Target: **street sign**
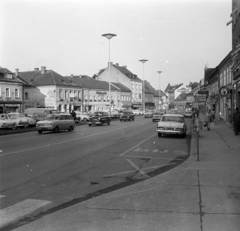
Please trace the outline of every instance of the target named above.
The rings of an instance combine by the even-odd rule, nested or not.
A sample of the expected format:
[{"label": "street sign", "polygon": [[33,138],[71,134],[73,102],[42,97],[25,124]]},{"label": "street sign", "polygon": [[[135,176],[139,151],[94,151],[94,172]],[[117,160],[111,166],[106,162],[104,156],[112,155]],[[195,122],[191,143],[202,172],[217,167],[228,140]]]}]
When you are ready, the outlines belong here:
[{"label": "street sign", "polygon": [[229,95],[229,88],[226,86],[222,86],[219,90],[219,94],[223,97],[225,97]]}]

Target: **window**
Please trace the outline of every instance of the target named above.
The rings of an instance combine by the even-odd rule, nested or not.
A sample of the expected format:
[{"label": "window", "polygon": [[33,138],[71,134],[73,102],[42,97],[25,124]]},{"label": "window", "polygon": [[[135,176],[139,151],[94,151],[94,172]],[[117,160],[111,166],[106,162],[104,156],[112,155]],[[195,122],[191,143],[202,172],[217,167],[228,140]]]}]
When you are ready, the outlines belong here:
[{"label": "window", "polygon": [[132,93],[132,97],[134,100],[135,96],[134,98],[134,93]]},{"label": "window", "polygon": [[131,89],[134,89],[134,85],[135,84],[131,83]]},{"label": "window", "polygon": [[15,89],[15,98],[18,98],[19,96],[19,89]]},{"label": "window", "polygon": [[25,99],[28,99],[28,92],[25,92]]},{"label": "window", "polygon": [[138,93],[135,93],[135,98],[138,99]]},{"label": "window", "polygon": [[69,98],[68,97],[68,94],[67,93],[69,92],[65,91],[65,99]]},{"label": "window", "polygon": [[139,94],[139,99],[141,99],[141,94]]},{"label": "window", "polygon": [[10,89],[8,88],[6,88],[6,97],[10,97]]},{"label": "window", "polygon": [[135,84],[135,89],[137,89],[137,84]]}]

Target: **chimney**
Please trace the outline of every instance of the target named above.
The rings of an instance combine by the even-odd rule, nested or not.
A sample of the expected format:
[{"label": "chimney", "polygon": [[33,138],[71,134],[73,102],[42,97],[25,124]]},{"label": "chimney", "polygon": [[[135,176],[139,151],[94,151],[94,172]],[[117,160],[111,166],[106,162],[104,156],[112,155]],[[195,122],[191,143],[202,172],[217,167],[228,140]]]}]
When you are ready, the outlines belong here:
[{"label": "chimney", "polygon": [[34,68],[34,71],[39,71],[39,68]]},{"label": "chimney", "polygon": [[17,77],[19,73],[19,69],[15,69],[15,74]]},{"label": "chimney", "polygon": [[119,63],[114,64],[118,67],[119,65]]},{"label": "chimney", "polygon": [[74,76],[72,73],[71,75],[72,79]]},{"label": "chimney", "polygon": [[41,68],[41,74],[45,74],[46,70],[46,68],[47,67],[43,66]]},{"label": "chimney", "polygon": [[[111,67],[113,64],[113,62],[110,62]],[[108,65],[109,67],[109,63],[108,61]]]}]

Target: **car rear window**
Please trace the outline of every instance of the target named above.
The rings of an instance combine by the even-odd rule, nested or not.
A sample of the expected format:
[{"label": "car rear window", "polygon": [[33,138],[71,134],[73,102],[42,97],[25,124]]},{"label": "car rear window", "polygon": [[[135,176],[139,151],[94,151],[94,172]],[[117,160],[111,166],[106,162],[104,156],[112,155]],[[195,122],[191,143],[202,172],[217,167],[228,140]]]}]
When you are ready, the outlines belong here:
[{"label": "car rear window", "polygon": [[184,119],[182,117],[174,116],[163,116],[162,119],[162,121],[169,121],[180,122],[184,122]]}]

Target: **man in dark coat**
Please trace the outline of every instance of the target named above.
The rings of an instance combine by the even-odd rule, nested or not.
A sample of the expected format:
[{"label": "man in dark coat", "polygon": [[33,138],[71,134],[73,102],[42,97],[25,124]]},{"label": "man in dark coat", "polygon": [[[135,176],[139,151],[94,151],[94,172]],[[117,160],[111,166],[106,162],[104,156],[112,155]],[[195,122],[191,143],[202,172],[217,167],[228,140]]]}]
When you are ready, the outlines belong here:
[{"label": "man in dark coat", "polygon": [[234,132],[236,136],[237,136],[240,131],[240,114],[238,106],[233,114],[233,122]]}]

